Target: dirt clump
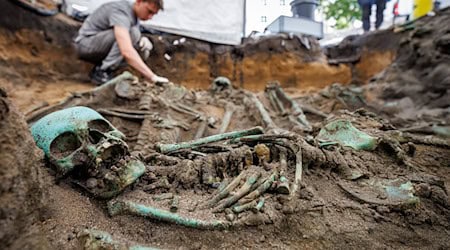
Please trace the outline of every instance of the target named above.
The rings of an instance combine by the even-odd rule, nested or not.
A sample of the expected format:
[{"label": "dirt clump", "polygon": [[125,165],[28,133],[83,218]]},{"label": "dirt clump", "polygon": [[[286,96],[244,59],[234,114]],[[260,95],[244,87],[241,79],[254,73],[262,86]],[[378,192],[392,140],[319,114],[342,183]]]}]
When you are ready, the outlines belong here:
[{"label": "dirt clump", "polygon": [[[364,107],[388,118],[392,123],[400,128],[432,133],[432,125],[446,126],[449,122],[449,116],[448,109],[449,105],[448,86],[449,65],[448,44],[448,27],[441,24],[449,22],[448,8],[438,12],[436,16],[427,16],[401,26],[375,32],[366,35],[349,37],[340,44],[327,49],[326,53],[331,63],[343,63],[352,66],[352,82],[356,84],[370,83],[359,89],[354,88],[364,100],[364,104],[360,102],[354,108]],[[351,91],[342,89],[338,91],[343,95],[345,91]],[[386,52],[389,56],[378,56]]]},{"label": "dirt clump", "polygon": [[31,226],[42,218],[44,208],[47,202],[48,181],[49,181],[44,165],[42,152],[36,147],[23,116],[7,96],[4,90],[0,88],[0,156],[1,160],[0,165],[0,202],[2,205],[0,209],[0,246],[4,249],[12,245],[16,248],[33,246],[37,249],[45,249],[46,240],[43,236],[30,231]]},{"label": "dirt clump", "polygon": [[391,66],[386,69],[368,88],[374,91],[382,103],[381,111],[396,117],[397,123],[409,124],[413,126],[413,121],[418,118],[430,123],[448,123],[450,118],[448,110],[450,106],[449,86],[450,82],[450,69],[449,38],[448,34],[450,31],[448,27],[440,25],[450,21],[449,14],[450,8],[441,11],[434,17],[424,17],[411,24],[412,29],[406,31],[401,41],[397,57]]}]

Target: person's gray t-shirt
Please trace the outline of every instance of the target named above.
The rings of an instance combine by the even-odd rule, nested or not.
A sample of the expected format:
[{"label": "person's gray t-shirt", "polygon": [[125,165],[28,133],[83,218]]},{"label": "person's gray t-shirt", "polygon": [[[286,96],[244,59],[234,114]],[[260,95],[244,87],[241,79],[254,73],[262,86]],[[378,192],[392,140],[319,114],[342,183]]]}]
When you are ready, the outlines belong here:
[{"label": "person's gray t-shirt", "polygon": [[88,17],[84,22],[78,33],[78,35],[75,40],[77,42],[83,38],[94,35],[98,33],[106,30],[111,29],[115,26],[120,26],[125,28],[129,30],[132,26],[138,25],[138,20],[134,13],[133,8],[133,3],[125,0],[120,1],[110,2],[103,5],[98,8],[91,14]]}]

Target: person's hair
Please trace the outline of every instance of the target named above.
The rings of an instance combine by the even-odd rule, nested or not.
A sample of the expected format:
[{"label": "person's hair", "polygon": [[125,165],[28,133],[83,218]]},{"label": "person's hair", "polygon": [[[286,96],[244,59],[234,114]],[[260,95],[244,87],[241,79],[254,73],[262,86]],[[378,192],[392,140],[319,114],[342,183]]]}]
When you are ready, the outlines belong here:
[{"label": "person's hair", "polygon": [[145,2],[154,3],[157,7],[160,10],[164,10],[164,5],[163,0],[142,0]]}]

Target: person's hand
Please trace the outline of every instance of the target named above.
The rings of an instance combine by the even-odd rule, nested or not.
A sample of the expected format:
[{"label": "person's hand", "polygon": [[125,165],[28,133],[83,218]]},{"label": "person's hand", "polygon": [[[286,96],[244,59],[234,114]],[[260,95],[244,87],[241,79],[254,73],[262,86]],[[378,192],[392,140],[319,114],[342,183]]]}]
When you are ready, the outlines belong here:
[{"label": "person's hand", "polygon": [[144,36],[143,35],[139,41],[139,47],[141,56],[144,61],[149,58],[150,52],[153,48],[153,44],[151,42],[147,37]]},{"label": "person's hand", "polygon": [[155,83],[167,83],[170,81],[167,78],[156,75],[154,75],[151,79],[152,82]]}]

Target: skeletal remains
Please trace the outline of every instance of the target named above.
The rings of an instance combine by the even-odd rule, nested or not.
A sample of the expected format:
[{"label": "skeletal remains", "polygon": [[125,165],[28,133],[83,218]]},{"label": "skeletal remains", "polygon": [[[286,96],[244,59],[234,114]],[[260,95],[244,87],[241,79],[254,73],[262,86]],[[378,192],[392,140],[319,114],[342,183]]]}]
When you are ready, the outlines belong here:
[{"label": "skeletal remains", "polygon": [[[338,128],[321,137],[314,138],[310,135],[314,126],[306,117],[300,105],[288,96],[277,83],[269,84],[265,91],[266,105],[253,93],[233,89],[230,83],[222,78],[214,82],[211,91],[202,96],[175,85],[144,87],[130,73],[125,73],[98,89],[71,97],[65,102],[33,116],[34,121],[31,130],[37,144],[44,152],[61,177],[66,177],[96,197],[112,199],[108,202],[108,211],[111,216],[119,214],[133,214],[196,228],[226,228],[234,226],[272,223],[283,216],[284,211],[280,206],[289,206],[297,201],[299,191],[304,184],[302,180],[303,167],[321,166],[336,170],[343,180],[355,180],[365,177],[360,158],[364,153],[348,147],[353,141],[340,141],[350,137],[359,139],[371,145],[368,150],[381,146],[390,148],[396,157],[408,167],[415,168],[410,156],[401,145],[407,143],[412,138],[398,133],[395,138],[379,134],[372,137],[351,127],[349,123],[335,121]],[[125,135],[93,109],[77,105],[89,105],[108,117],[141,123],[140,130],[136,135],[132,146],[127,146]],[[102,107],[92,100],[101,91],[115,93],[128,107]],[[228,132],[232,124],[238,122],[239,108],[263,126]],[[221,125],[215,128],[215,118],[195,108],[192,104],[220,106],[224,111]],[[285,119],[298,134],[278,126],[274,119]],[[310,108],[308,112],[313,113],[324,119],[327,115]],[[440,143],[440,147],[448,147],[447,143]],[[426,143],[416,138],[415,143]],[[376,201],[367,197],[365,202]],[[198,123],[197,131],[192,127]],[[346,186],[345,192],[352,193]],[[412,194],[407,193],[409,202]],[[48,114],[55,109],[59,111]]]}]

